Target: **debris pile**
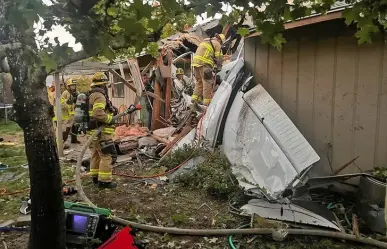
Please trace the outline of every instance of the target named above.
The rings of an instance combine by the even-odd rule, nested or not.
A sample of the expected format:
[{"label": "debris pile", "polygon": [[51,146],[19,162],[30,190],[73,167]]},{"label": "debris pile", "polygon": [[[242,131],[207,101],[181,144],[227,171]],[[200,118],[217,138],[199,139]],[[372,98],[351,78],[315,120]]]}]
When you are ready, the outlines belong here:
[{"label": "debris pile", "polygon": [[138,125],[131,126],[121,125],[123,126],[118,126],[115,130],[115,135],[114,139],[116,140],[128,137],[140,137],[148,135],[148,130],[146,127],[142,127]]}]

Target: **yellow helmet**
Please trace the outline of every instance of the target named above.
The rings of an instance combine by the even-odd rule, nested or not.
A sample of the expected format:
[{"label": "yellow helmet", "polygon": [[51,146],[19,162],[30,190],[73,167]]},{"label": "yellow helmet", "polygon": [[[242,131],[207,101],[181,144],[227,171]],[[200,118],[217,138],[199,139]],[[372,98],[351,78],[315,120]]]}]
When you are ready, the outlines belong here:
[{"label": "yellow helmet", "polygon": [[217,37],[222,41],[220,42],[224,43],[226,39],[224,34],[217,34],[216,37]]},{"label": "yellow helmet", "polygon": [[92,78],[92,82],[90,86],[96,86],[105,84],[109,81],[108,80],[106,76],[103,72],[98,72],[94,74]]},{"label": "yellow helmet", "polygon": [[67,86],[76,85],[77,84],[77,80],[73,78],[69,78],[71,79],[68,79],[67,84]]},{"label": "yellow helmet", "polygon": [[176,73],[176,75],[184,75],[184,72],[182,68],[177,68]]}]

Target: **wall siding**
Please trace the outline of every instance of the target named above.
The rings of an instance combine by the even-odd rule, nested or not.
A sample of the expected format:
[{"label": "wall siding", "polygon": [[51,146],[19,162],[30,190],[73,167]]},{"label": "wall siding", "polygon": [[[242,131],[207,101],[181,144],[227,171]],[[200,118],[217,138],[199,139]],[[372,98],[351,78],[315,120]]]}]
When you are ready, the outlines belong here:
[{"label": "wall siding", "polygon": [[[119,109],[121,106],[125,106],[127,108],[132,104],[134,103],[136,95],[129,87],[125,86],[124,87],[124,97],[122,98],[117,98],[112,96],[112,88],[108,89],[109,98],[110,98],[113,105]],[[131,117],[131,122],[135,121],[140,118],[140,112],[136,112],[136,114],[132,114]],[[114,76],[110,73],[110,81],[113,82],[119,82],[120,80],[119,78]],[[129,80],[129,74],[126,70],[125,74],[125,78]]]},{"label": "wall siding", "polygon": [[344,33],[321,36],[317,33],[308,36],[298,35],[289,40],[280,51],[270,46],[261,44],[258,38],[247,38],[245,60],[249,69],[253,70],[257,83],[261,83],[283,109],[315,149],[321,158],[314,168],[315,172],[321,174],[330,174],[355,157],[360,156],[356,162],[357,166],[351,165],[341,173],[352,173],[359,172],[358,166],[364,171],[369,170],[378,165],[387,165],[387,48],[381,39],[367,45],[358,45],[355,37]]}]

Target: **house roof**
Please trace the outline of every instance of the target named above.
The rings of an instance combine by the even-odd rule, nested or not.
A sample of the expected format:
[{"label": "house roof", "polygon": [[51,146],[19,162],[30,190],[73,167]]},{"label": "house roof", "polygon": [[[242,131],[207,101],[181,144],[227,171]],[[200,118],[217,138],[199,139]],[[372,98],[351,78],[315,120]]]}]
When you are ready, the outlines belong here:
[{"label": "house roof", "polygon": [[[343,1],[336,1],[327,12],[324,16],[320,13],[312,12],[312,14],[308,16],[301,18],[298,19],[294,21],[287,22],[284,26],[285,30],[303,26],[321,22],[342,18],[342,11],[347,8],[351,8],[352,4],[348,4]],[[260,32],[256,32],[249,35],[249,37],[258,36],[262,33]],[[252,29],[249,30],[252,31]]]}]

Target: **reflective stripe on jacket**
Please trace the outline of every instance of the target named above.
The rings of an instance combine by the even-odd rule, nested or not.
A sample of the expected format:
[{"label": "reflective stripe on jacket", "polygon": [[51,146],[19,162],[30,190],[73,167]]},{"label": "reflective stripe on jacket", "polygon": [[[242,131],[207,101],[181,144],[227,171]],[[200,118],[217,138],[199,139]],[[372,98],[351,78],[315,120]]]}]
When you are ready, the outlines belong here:
[{"label": "reflective stripe on jacket", "polygon": [[[67,110],[70,117],[71,119],[74,114],[75,116],[75,101],[71,98],[73,98],[72,94],[67,90],[65,90],[62,94],[62,96],[60,97],[64,98],[67,106]],[[68,104],[68,101],[71,101],[71,104]],[[78,95],[78,94],[79,93],[75,94]]]},{"label": "reflective stripe on jacket", "polygon": [[[89,97],[89,114],[90,118],[101,123],[110,124],[112,120],[113,116],[113,115],[106,107],[106,101],[105,97],[102,93],[98,92],[93,92]],[[113,125],[107,125],[102,131],[102,133],[109,134],[109,135],[114,134],[115,128]],[[96,129],[89,130],[89,134],[93,134],[95,130]]]},{"label": "reflective stripe on jacket", "polygon": [[[65,120],[69,120],[69,113],[65,98],[61,97],[60,99],[60,103],[62,114],[62,120],[67,121]],[[57,117],[56,104],[56,100],[54,96],[54,116],[53,121],[57,121]]]},{"label": "reflective stripe on jacket", "polygon": [[205,39],[199,46],[197,49],[193,59],[193,63],[192,66],[195,67],[199,67],[204,65],[208,65],[212,68],[214,67],[215,61],[220,67],[222,63],[223,55],[221,49],[221,44],[215,39]]}]

